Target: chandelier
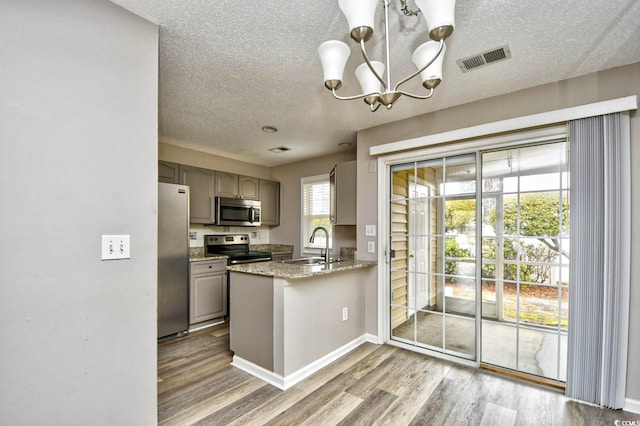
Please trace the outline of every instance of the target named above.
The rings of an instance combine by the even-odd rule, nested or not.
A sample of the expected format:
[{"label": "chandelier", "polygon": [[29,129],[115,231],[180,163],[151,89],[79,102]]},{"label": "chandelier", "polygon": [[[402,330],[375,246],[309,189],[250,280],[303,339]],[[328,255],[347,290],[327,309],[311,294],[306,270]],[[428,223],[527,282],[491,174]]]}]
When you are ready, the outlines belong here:
[{"label": "chandelier", "polygon": [[[348,45],[342,41],[332,40],[322,43],[318,49],[323,69],[325,87],[330,90],[336,99],[345,100],[363,99],[375,112],[381,105],[385,105],[387,109],[391,109],[394,103],[403,95],[416,99],[428,99],[433,95],[434,89],[442,81],[442,65],[446,47],[444,41],[453,31],[455,0],[415,0],[420,10],[415,12],[408,8],[405,0],[401,0],[402,10],[406,16],[417,15],[421,10],[426,21],[431,40],[419,46],[412,55],[412,60],[418,70],[393,85],[391,83],[391,74],[388,13],[390,0],[382,0],[384,10],[386,67],[384,62],[370,60],[364,44],[373,36],[375,11],[381,0],[338,0],[339,6],[348,21],[351,38],[359,44],[365,62],[356,68],[355,73],[363,93],[355,96],[339,96],[336,91],[342,86],[344,69],[351,51]],[[400,90],[400,86],[418,75],[422,79],[422,84],[429,92],[425,95],[416,95]],[[386,69],[386,80],[382,78]]]}]

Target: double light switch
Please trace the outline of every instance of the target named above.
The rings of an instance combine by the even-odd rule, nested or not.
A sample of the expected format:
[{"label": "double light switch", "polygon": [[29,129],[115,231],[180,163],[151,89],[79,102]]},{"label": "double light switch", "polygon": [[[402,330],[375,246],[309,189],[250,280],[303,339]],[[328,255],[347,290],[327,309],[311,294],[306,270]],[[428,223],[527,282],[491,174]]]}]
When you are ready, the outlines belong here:
[{"label": "double light switch", "polygon": [[102,243],[101,248],[102,256],[102,260],[109,260],[126,259],[130,258],[130,235],[102,235]]}]

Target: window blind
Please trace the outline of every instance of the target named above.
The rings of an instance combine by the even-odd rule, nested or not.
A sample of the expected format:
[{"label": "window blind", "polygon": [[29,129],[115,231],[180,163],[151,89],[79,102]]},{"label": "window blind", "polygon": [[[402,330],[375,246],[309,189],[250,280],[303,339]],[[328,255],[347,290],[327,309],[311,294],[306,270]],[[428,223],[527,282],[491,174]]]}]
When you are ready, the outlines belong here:
[{"label": "window blind", "polygon": [[326,244],[325,234],[322,231],[317,233],[313,243],[309,242],[312,232],[316,227],[321,226],[325,228],[329,233],[329,245],[330,249],[332,245],[331,236],[330,211],[330,198],[329,179],[328,175],[323,175],[302,179],[302,186],[303,209],[302,216],[302,247],[307,251],[314,251],[324,249]]},{"label": "window blind", "polygon": [[628,133],[628,118],[620,113],[570,121],[571,161],[571,239],[572,259],[570,271],[572,288],[569,294],[569,323],[567,396],[614,409],[623,408],[625,399],[630,273],[630,149]]}]

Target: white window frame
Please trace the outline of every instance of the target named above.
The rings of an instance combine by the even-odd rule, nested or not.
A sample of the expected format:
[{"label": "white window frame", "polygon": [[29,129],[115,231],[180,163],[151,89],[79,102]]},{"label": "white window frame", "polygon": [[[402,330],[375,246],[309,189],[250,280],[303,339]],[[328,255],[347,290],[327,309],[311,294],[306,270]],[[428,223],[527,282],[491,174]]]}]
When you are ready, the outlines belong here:
[{"label": "white window frame", "polygon": [[[301,256],[318,256],[324,253],[324,246],[320,247],[310,247],[307,234],[305,232],[306,227],[305,208],[306,203],[305,194],[305,185],[311,184],[324,183],[329,184],[329,174],[325,174],[321,175],[311,176],[301,178],[300,193],[301,206],[300,215],[300,238]],[[327,230],[329,233],[329,249],[332,249],[333,243],[333,234],[331,226],[326,226]],[[330,195],[328,190],[327,193],[327,203],[330,203]],[[326,218],[330,221],[330,211],[327,210]]]}]

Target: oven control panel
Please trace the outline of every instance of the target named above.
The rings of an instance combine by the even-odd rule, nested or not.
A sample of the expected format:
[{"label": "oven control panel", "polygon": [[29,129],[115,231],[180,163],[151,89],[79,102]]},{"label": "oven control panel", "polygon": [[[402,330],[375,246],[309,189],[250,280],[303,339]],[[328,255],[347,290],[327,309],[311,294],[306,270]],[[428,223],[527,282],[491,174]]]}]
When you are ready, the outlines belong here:
[{"label": "oven control panel", "polygon": [[215,234],[211,235],[204,235],[204,242],[205,246],[216,245],[244,244],[249,244],[249,234]]}]

